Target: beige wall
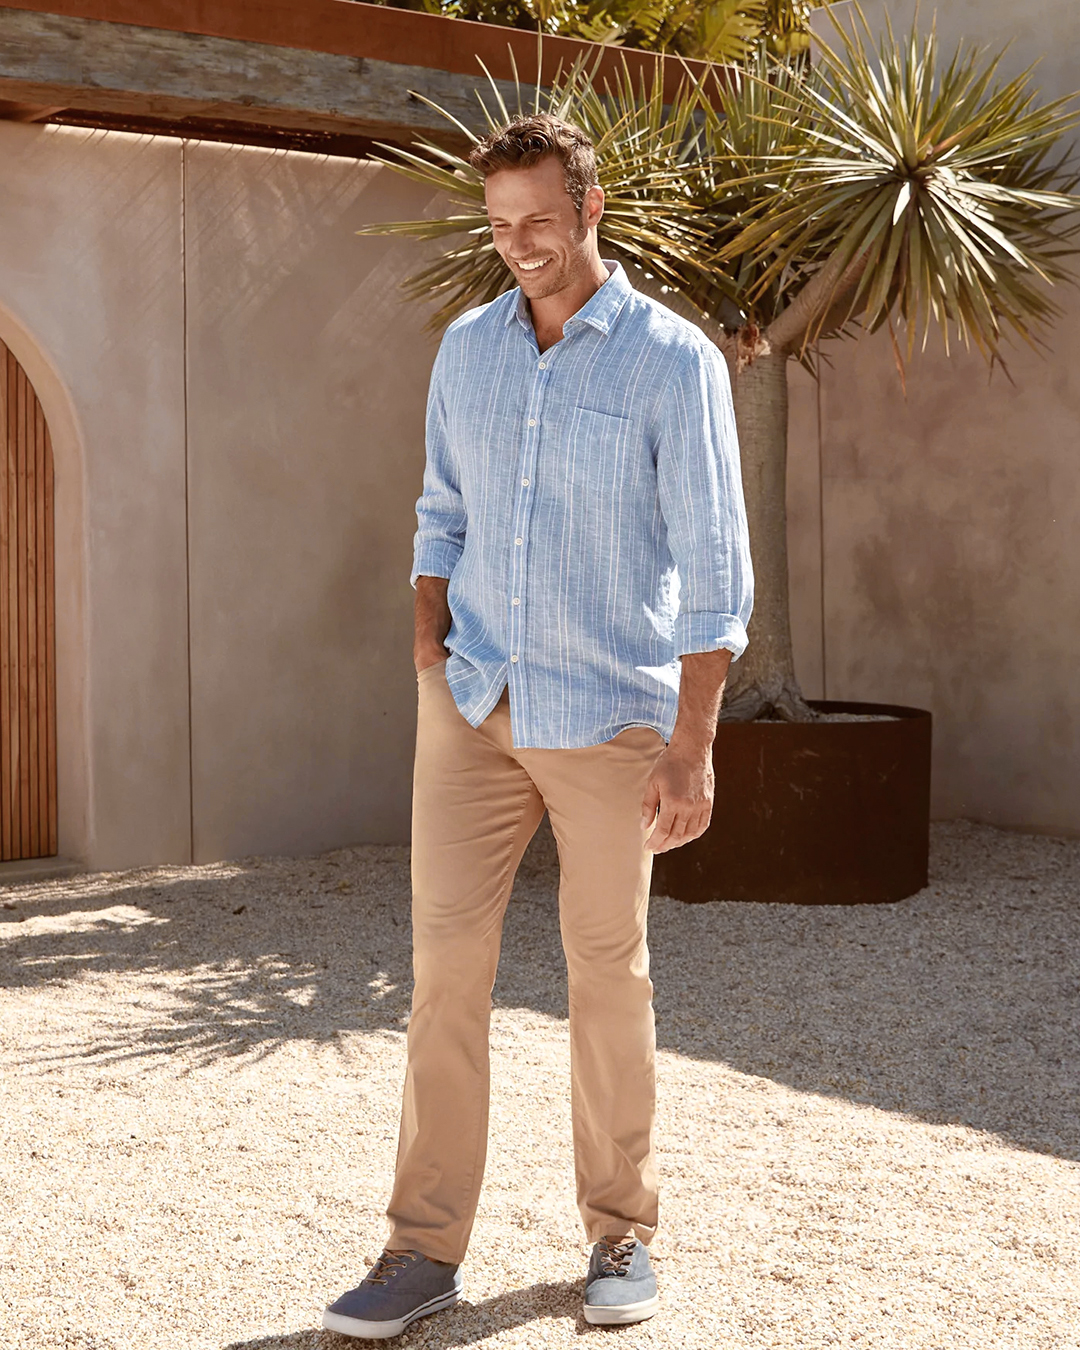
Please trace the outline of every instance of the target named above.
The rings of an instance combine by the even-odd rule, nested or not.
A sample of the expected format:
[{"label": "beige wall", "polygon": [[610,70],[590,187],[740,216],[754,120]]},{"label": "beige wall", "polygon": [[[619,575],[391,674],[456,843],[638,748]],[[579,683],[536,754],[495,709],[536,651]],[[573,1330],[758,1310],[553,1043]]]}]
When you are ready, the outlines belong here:
[{"label": "beige wall", "polygon": [[[1070,95],[1080,87],[1080,68],[1077,61],[1078,12],[1075,0],[1032,0],[1022,7],[1010,0],[878,0],[859,0],[859,6],[873,31],[882,31],[886,12],[896,33],[909,30],[917,10],[922,28],[935,22],[942,49],[948,53],[961,38],[996,52],[1009,48],[1003,68],[1013,75],[1038,62],[1037,85],[1055,98]],[[825,12],[819,11],[813,16],[813,26],[828,41],[832,26]],[[840,0],[829,8],[850,23],[854,0]]]},{"label": "beige wall", "polygon": [[401,218],[421,213],[425,197],[404,181],[370,164],[201,143],[187,151],[188,311],[194,829],[196,859],[256,852],[303,852],[354,842],[404,841],[408,836],[415,689],[411,655],[411,543],[423,467],[423,410],[434,341],[423,334],[424,310],[402,303],[397,285],[422,260],[415,244],[356,239],[355,230],[372,217]]},{"label": "beige wall", "polygon": [[364,219],[420,212],[425,196],[367,164],[304,155],[0,122],[0,330],[37,387],[56,442],[61,854],[107,868],[407,838],[414,688],[410,657],[411,595],[407,582],[415,500],[422,475],[423,397],[434,345],[421,331],[423,313],[400,305],[396,284],[419,260],[415,246],[354,237]]},{"label": "beige wall", "polygon": [[189,846],[182,322],[180,173],[176,146],[148,139],[0,122],[0,336],[11,346],[35,385],[54,434],[57,513],[59,818],[61,854],[109,866],[186,858]]},{"label": "beige wall", "polygon": [[[887,337],[835,346],[819,394],[799,371],[793,382],[789,492],[794,625],[799,670],[809,692],[834,698],[892,701],[928,707],[935,713],[934,813],[1023,828],[1080,834],[1080,483],[1080,378],[1073,355],[1080,340],[1080,298],[1068,291],[1058,295],[1067,315],[1049,334],[1050,351],[1041,357],[1019,347],[1008,358],[1012,382],[969,355],[947,359],[937,350],[913,363],[903,397]],[[1080,11],[1071,0],[1045,0],[1018,30],[1013,5],[957,0],[937,13],[945,44],[968,31],[995,46],[1017,37],[1010,69],[1048,52],[1039,77],[1049,97],[1080,83],[1073,56],[1080,41]],[[889,10],[904,20],[903,4]]]}]

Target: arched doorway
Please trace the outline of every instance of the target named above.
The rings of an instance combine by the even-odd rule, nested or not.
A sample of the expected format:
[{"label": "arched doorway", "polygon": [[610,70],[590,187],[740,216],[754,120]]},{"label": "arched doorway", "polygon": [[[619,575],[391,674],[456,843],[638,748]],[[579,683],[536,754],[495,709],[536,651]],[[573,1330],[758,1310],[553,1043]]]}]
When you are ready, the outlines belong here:
[{"label": "arched doorway", "polygon": [[38,399],[22,368],[5,344],[0,340],[0,861],[47,857],[57,853],[57,780],[53,456],[49,431]]}]

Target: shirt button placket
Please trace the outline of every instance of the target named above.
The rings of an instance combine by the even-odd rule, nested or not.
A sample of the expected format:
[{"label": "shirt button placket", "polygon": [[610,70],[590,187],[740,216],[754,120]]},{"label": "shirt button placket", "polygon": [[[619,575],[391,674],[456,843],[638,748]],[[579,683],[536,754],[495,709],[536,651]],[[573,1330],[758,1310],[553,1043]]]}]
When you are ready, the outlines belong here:
[{"label": "shirt button placket", "polygon": [[526,420],[523,461],[515,512],[518,528],[514,538],[515,551],[511,571],[510,666],[519,666],[523,635],[521,614],[526,562],[524,543],[533,500],[530,495],[541,423],[544,385],[548,362],[542,358],[538,363],[534,384],[531,415]]}]

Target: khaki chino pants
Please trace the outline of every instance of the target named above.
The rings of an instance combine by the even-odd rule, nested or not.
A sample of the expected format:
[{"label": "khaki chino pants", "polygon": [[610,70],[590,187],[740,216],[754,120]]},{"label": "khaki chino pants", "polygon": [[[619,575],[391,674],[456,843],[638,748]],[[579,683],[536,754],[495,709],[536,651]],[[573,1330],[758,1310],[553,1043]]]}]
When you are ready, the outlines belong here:
[{"label": "khaki chino pants", "polygon": [[507,694],[478,729],[458,712],[441,663],[420,672],[412,850],[414,990],[396,1177],[389,1209],[391,1249],[414,1249],[433,1259],[458,1263],[465,1255],[479,1197],[487,1145],[489,1081],[489,1020],[504,914],[517,866],[546,808],[560,858],[560,923],[569,981],[572,1117],[578,1204],[590,1242],[606,1235],[651,1240],[657,1224],[657,1182],[652,1139],[655,1110],[655,1042],[646,925],[652,855],[645,849],[639,814],[646,784],[664,742],[656,730],[632,727],[605,744],[581,749],[514,749]]}]

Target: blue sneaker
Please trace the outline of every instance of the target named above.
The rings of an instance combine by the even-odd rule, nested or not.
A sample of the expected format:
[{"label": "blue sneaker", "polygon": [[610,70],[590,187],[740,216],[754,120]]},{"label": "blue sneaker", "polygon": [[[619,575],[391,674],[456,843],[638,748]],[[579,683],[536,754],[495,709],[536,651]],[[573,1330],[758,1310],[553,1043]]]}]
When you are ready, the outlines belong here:
[{"label": "blue sneaker", "polygon": [[351,1337],[381,1339],[400,1335],[416,1320],[456,1304],[462,1296],[462,1282],[458,1266],[432,1260],[415,1251],[393,1252],[386,1250],[380,1257],[359,1286],[343,1295],[327,1308],[323,1316],[323,1328]]},{"label": "blue sneaker", "polygon": [[623,1240],[604,1238],[595,1244],[591,1254],[585,1289],[584,1316],[588,1323],[596,1325],[613,1325],[639,1322],[652,1317],[657,1310],[659,1302],[656,1283],[646,1247],[634,1238]]}]

